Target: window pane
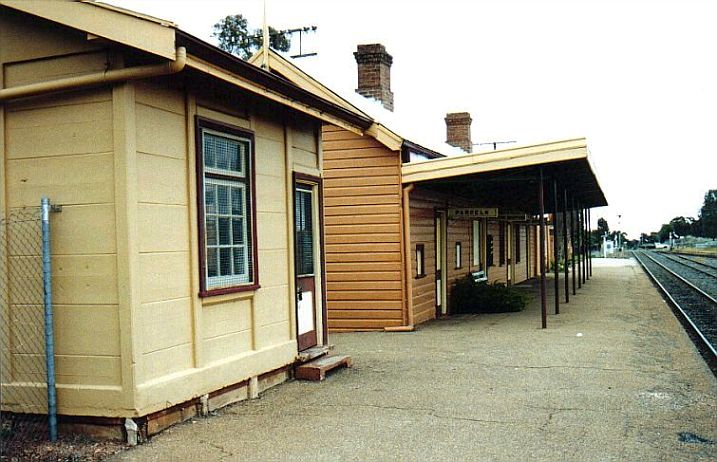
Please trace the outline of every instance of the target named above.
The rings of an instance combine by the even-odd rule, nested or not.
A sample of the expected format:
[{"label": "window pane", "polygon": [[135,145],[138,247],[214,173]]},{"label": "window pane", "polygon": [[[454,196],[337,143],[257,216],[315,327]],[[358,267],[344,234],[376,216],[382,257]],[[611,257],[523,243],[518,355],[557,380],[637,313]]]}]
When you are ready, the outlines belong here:
[{"label": "window pane", "polygon": [[237,172],[243,173],[243,167],[242,162],[245,150],[245,146],[244,143],[237,143],[231,153],[230,160],[229,158],[230,163],[229,167],[232,171]]},{"label": "window pane", "polygon": [[212,216],[207,216],[206,221],[205,229],[206,239],[206,245],[217,245],[217,224],[216,217]]},{"label": "window pane", "polygon": [[217,266],[217,249],[211,248],[207,248],[207,275],[210,277],[214,277],[218,275]]},{"label": "window pane", "polygon": [[235,187],[231,189],[232,213],[234,215],[243,215],[244,203],[244,198],[243,189]]},{"label": "window pane", "polygon": [[216,150],[215,141],[216,137],[208,134],[204,134],[203,144],[204,156],[204,165],[207,167],[212,168],[216,166]]},{"label": "window pane", "polygon": [[232,274],[232,265],[231,248],[219,248],[220,255],[219,262],[219,272],[221,276],[226,276]]},{"label": "window pane", "polygon": [[244,244],[244,225],[243,220],[234,218],[232,221],[233,245],[240,245]]},{"label": "window pane", "polygon": [[235,274],[241,275],[246,274],[245,248],[241,247],[236,247],[233,249],[234,263],[234,270]]},{"label": "window pane", "polygon": [[229,197],[229,187],[224,185],[217,185],[218,212],[220,214],[230,214]]},{"label": "window pane", "polygon": [[208,214],[217,214],[216,195],[216,186],[208,182],[205,186],[205,212]]},{"label": "window pane", "polygon": [[231,245],[231,237],[230,220],[229,218],[219,217],[218,221],[219,235],[219,245]]}]

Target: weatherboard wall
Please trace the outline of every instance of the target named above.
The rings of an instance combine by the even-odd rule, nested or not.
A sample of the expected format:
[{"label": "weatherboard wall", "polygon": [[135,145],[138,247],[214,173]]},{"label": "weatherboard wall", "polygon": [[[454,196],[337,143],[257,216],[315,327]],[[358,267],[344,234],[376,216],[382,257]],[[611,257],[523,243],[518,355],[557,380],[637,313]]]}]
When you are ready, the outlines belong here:
[{"label": "weatherboard wall", "polygon": [[[88,90],[65,92],[0,105],[0,188],[0,208],[4,215],[22,207],[37,206],[44,195],[63,208],[61,213],[51,214],[53,280],[59,413],[70,415],[125,417],[145,415],[293,363],[297,353],[293,290],[292,171],[319,176],[319,124],[253,99],[250,106],[234,107],[217,98],[201,96],[183,88],[171,76],[149,82],[122,83]],[[195,115],[249,130],[256,136],[256,214],[260,288],[253,291],[199,298],[198,224],[195,138]],[[115,66],[122,66],[123,55],[98,49],[98,42],[88,42],[85,35],[28,21],[18,14],[0,15],[2,87],[104,70],[109,56]],[[23,387],[43,386],[45,378],[21,373],[25,362],[41,362],[42,351],[2,351],[13,360],[10,367],[2,367],[3,410],[32,410],[23,403],[12,403],[12,394]],[[11,302],[1,310],[4,324],[22,310],[33,309],[11,288]],[[21,250],[0,260],[14,273],[13,261],[25,257]],[[316,319],[321,335],[320,299]]]},{"label": "weatherboard wall", "polygon": [[404,304],[403,287],[400,162],[400,154],[388,149],[371,137],[358,135],[330,125],[323,125],[324,220],[326,247],[327,289],[329,327],[332,331],[381,329],[385,327],[402,325]]}]

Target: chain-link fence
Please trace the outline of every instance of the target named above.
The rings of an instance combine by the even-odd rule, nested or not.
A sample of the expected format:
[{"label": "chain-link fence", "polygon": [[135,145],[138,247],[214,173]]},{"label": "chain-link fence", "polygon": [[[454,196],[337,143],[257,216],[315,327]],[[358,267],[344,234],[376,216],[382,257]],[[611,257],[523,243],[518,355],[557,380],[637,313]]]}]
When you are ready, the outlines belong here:
[{"label": "chain-link fence", "polygon": [[18,448],[32,441],[48,439],[48,381],[46,356],[45,307],[47,301],[44,283],[48,273],[43,270],[43,215],[41,207],[12,209],[8,216],[0,215],[0,381],[2,385],[0,396],[0,434],[1,442],[0,453],[5,455],[17,452]]}]

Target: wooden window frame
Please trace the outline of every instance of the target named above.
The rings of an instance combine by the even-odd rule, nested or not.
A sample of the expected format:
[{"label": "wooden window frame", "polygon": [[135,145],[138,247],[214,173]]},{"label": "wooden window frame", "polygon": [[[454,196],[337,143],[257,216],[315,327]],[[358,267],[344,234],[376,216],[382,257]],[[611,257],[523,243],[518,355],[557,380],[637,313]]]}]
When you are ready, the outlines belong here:
[{"label": "wooden window frame", "polygon": [[[255,152],[255,138],[254,133],[245,129],[195,115],[195,144],[197,207],[199,267],[199,296],[203,298],[213,296],[241,292],[252,291],[260,288],[259,279],[259,267],[257,241],[256,185]],[[247,232],[250,236],[251,245],[247,248],[251,253],[250,282],[231,285],[224,287],[209,288],[208,283],[206,261],[207,255],[205,221],[205,177],[203,139],[203,133],[205,129],[227,134],[235,137],[244,138],[249,141],[250,148],[248,152],[245,178],[246,188],[249,194],[245,204],[248,214],[247,219],[248,223]],[[221,174],[211,173],[212,177],[221,178]]]},{"label": "wooden window frame", "polygon": [[462,268],[463,261],[462,260],[462,245],[461,241],[456,241],[455,244],[455,269],[459,269]]},{"label": "wooden window frame", "polygon": [[[426,276],[425,267],[425,244],[416,244],[415,252],[416,258],[416,274],[415,278],[417,279],[422,278]],[[420,258],[418,257],[420,253]]]}]

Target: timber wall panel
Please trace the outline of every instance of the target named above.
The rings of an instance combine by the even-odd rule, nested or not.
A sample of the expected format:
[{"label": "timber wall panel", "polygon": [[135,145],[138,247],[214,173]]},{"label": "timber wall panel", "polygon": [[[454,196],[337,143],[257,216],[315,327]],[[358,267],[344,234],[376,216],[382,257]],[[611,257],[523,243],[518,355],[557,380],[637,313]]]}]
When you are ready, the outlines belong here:
[{"label": "timber wall panel", "polygon": [[[410,196],[411,266],[412,270],[410,276],[414,278],[413,283],[413,300],[414,322],[418,324],[427,320],[435,318],[436,310],[436,265],[435,226],[435,209],[438,204],[419,192],[413,191]],[[424,245],[424,276],[417,277],[416,244]]]},{"label": "timber wall panel", "polygon": [[137,196],[140,302],[136,310],[136,322],[135,342],[142,359],[137,366],[137,382],[141,383],[190,368],[192,364],[192,321],[189,264],[189,247],[187,170],[186,119],[183,93],[139,82],[135,87],[135,107],[138,191]]},{"label": "timber wall panel", "polygon": [[397,326],[403,323],[403,303],[402,293],[403,267],[401,261],[401,214],[400,153],[388,150],[372,138],[360,136],[336,127],[324,126],[322,143],[324,160],[324,219],[326,246],[327,290],[329,327],[332,331],[381,329],[387,326]]},{"label": "timber wall panel", "polygon": [[[62,213],[52,215],[53,258],[57,369],[57,386],[80,385],[88,388],[121,385],[120,360],[113,174],[114,164],[112,141],[112,94],[106,89],[95,89],[66,96],[49,96],[19,103],[8,103],[5,107],[5,179],[7,185],[3,202],[7,209],[39,206],[41,196],[48,196],[53,203],[64,205]],[[18,84],[49,78],[48,73],[58,77],[97,69],[97,56],[83,56],[82,59],[50,58],[51,69],[34,76],[39,68],[32,62],[12,64],[4,63],[6,83]],[[17,351],[12,353],[8,382],[44,382],[44,377],[22,375],[21,370],[42,370],[29,368],[44,361],[44,352]],[[21,287],[11,288],[9,310],[18,314],[26,310],[41,310],[41,307],[22,305]],[[12,250],[8,262],[11,273],[13,265],[28,256],[13,255]],[[11,322],[21,322],[21,316],[10,316]],[[90,331],[98,335],[86,335]]]}]

